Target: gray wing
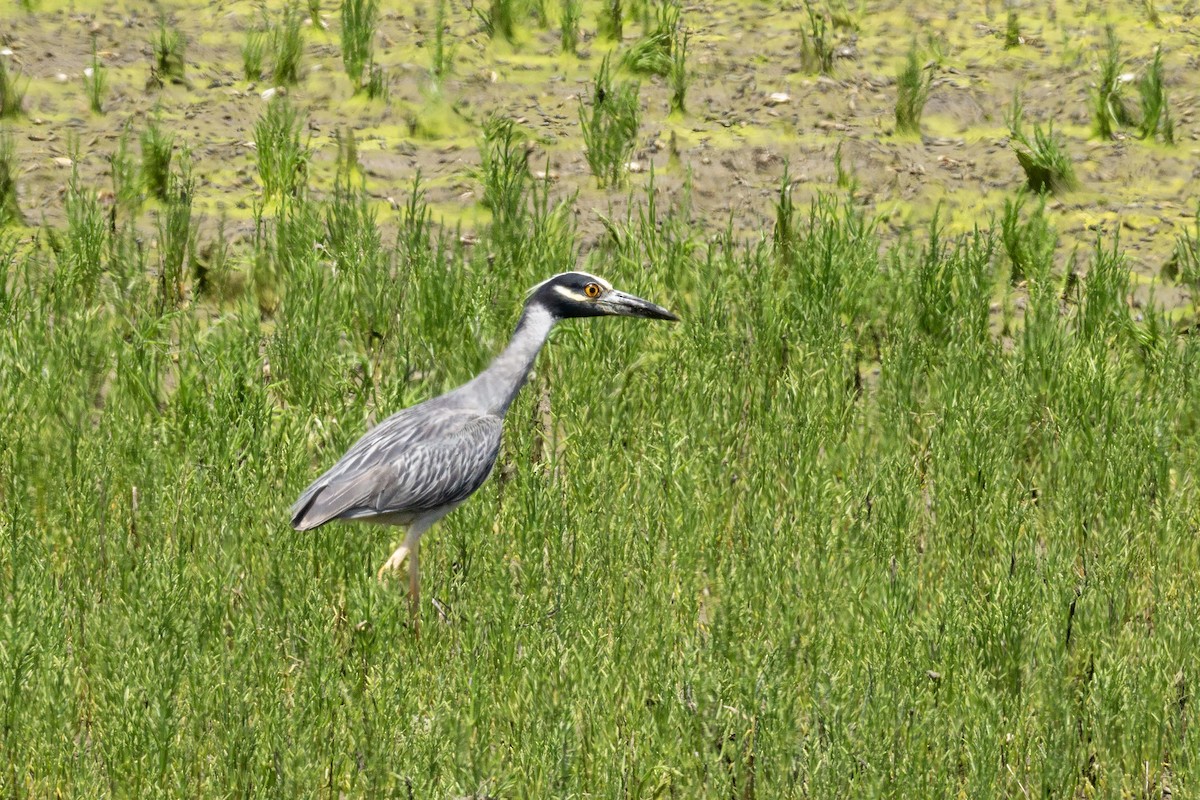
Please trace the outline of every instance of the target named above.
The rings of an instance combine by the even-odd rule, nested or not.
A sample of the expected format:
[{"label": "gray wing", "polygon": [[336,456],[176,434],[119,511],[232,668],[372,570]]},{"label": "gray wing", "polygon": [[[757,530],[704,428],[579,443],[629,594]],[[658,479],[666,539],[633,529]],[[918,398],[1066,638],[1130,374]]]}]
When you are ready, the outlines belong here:
[{"label": "gray wing", "polygon": [[328,471],[309,486],[291,509],[294,529],[309,530],[335,519],[357,519],[430,510],[465,500],[485,482],[496,460],[501,438],[502,418],[485,413],[420,405],[395,414],[367,433]]}]

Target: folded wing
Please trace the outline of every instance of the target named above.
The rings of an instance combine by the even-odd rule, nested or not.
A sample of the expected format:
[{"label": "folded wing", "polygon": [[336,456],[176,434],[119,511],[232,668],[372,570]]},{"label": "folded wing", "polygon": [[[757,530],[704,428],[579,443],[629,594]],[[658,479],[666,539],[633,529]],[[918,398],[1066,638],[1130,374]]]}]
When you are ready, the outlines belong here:
[{"label": "folded wing", "polygon": [[309,486],[292,508],[292,526],[299,530],[309,530],[336,519],[359,519],[424,512],[464,501],[485,482],[497,458],[503,421],[497,416],[459,409],[423,409],[423,413],[414,413],[420,406],[392,416],[366,434],[332,468]]}]

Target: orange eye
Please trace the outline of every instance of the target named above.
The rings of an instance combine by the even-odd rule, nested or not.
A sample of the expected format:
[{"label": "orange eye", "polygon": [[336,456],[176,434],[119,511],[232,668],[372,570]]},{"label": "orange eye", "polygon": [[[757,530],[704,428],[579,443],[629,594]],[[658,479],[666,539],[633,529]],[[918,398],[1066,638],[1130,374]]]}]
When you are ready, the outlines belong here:
[{"label": "orange eye", "polygon": [[601,288],[598,284],[593,282],[586,285],[584,289],[584,293],[588,298],[593,299],[597,298],[601,293]]}]

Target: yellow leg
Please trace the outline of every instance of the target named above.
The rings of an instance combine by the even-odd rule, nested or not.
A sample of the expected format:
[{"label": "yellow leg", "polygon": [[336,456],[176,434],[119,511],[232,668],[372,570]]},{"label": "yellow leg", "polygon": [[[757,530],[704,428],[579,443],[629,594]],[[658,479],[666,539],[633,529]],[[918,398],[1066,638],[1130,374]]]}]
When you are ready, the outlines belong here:
[{"label": "yellow leg", "polygon": [[399,546],[386,562],[381,567],[377,573],[377,580],[382,582],[388,572],[399,571],[400,568],[408,558],[410,551],[407,537],[405,542]]},{"label": "yellow leg", "polygon": [[382,566],[377,574],[377,580],[384,581],[389,573],[398,572],[407,560],[408,566],[409,588],[409,604],[410,616],[415,630],[419,630],[418,623],[420,604],[419,551],[419,541],[421,533],[429,526],[419,529],[414,526],[410,529],[402,543]]},{"label": "yellow leg", "polygon": [[419,554],[419,540],[413,544],[408,562],[410,614],[414,625],[414,630],[418,629],[419,621],[420,599]]}]

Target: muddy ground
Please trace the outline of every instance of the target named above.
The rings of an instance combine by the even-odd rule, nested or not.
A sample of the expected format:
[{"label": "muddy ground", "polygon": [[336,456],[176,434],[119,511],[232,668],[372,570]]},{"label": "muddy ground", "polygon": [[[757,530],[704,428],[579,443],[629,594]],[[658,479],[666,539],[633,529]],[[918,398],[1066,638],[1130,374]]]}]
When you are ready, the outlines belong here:
[{"label": "muddy ground", "polygon": [[[308,114],[314,188],[331,186],[337,131],[353,128],[369,191],[380,202],[382,224],[389,225],[388,201],[403,201],[419,169],[437,218],[467,228],[487,224],[476,169],[480,124],[493,113],[516,117],[532,141],[531,164],[556,176],[555,193],[574,200],[584,249],[602,233],[601,216],[621,215],[654,166],[656,184],[665,199],[676,196],[690,173],[693,215],[703,231],[723,230],[730,221],[746,236],[769,230],[785,163],[801,196],[836,190],[834,155],[839,147],[857,202],[878,218],[888,239],[921,229],[938,207],[953,231],[988,222],[1024,182],[1003,118],[1016,89],[1021,91],[1028,122],[1050,122],[1065,136],[1081,188],[1049,204],[1066,252],[1118,229],[1139,289],[1182,315],[1190,314],[1191,296],[1159,275],[1179,232],[1194,222],[1200,178],[1200,133],[1196,111],[1200,88],[1200,26],[1196,3],[1017,2],[833,3],[835,60],[830,76],[808,74],[799,57],[808,17],[803,4],[717,1],[685,5],[682,22],[690,32],[692,80],[685,115],[668,114],[668,89],[660,78],[641,78],[642,123],[629,188],[597,190],[585,160],[579,125],[579,104],[610,42],[596,38],[599,3],[584,3],[580,57],[560,55],[554,1],[549,26],[522,25],[515,44],[491,41],[472,6],[452,0],[447,9],[454,72],[435,90],[430,77],[434,1],[385,3],[375,41],[376,59],[387,71],[391,97],[384,103],[355,95],[340,62],[338,6],[323,0],[323,26],[306,22],[302,81],[286,91]],[[127,126],[133,141],[155,114],[192,153],[206,236],[222,214],[233,237],[246,234],[258,188],[251,141],[270,81],[246,81],[240,55],[247,31],[263,13],[255,2],[162,3],[29,0],[31,11],[9,2],[0,11],[1,56],[28,81],[23,116],[3,121],[18,149],[20,202],[30,224],[61,221],[71,139],[79,140],[81,175],[101,191],[111,187],[108,160]],[[1106,142],[1092,134],[1089,95],[1109,22],[1122,40],[1129,103],[1138,101],[1134,85],[1158,46],[1162,47],[1177,145],[1138,140],[1131,129]],[[935,76],[919,137],[893,133],[897,72],[914,40]],[[151,43],[162,15],[188,37],[186,84],[150,85]],[[83,81],[95,41],[110,86],[102,115],[89,112]],[[1004,47],[1009,8],[1018,13],[1020,44]],[[624,47],[638,38],[642,27],[631,20],[625,26]]]}]

